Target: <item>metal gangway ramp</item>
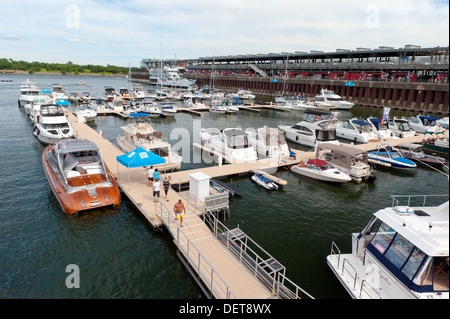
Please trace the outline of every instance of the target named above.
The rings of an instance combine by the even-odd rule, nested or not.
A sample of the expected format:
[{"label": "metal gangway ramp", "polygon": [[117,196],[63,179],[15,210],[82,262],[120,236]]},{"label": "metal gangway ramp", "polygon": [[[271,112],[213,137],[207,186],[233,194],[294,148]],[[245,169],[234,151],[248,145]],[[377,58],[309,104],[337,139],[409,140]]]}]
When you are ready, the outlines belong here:
[{"label": "metal gangway ramp", "polygon": [[231,231],[217,219],[214,213],[206,209],[202,203],[179,193],[182,198],[186,208],[186,213],[183,219],[183,227],[175,220],[174,213],[165,206],[163,202],[155,202],[155,210],[172,236],[175,244],[178,249],[178,255],[200,287],[208,298],[223,299],[262,299],[275,298],[298,299],[304,296],[314,298],[286,277],[285,276],[285,268],[247,236],[238,228]]}]

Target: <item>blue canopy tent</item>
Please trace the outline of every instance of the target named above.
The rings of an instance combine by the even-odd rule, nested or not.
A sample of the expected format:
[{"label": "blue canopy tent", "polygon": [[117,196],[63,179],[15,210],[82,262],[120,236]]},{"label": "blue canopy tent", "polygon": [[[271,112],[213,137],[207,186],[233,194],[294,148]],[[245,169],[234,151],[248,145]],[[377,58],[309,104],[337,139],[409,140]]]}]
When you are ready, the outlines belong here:
[{"label": "blue canopy tent", "polygon": [[134,118],[137,117],[148,117],[150,116],[146,113],[142,113],[143,112],[139,113],[131,113],[128,115]]},{"label": "blue canopy tent", "polygon": [[59,105],[71,105],[71,104],[70,102],[63,99],[60,99],[54,104]]},{"label": "blue canopy tent", "polygon": [[141,147],[138,148],[130,152],[116,157],[117,161],[123,165],[128,168],[128,172],[129,182],[130,184],[130,179],[129,168],[141,167],[146,166],[161,164],[165,164],[165,159],[161,157],[150,151],[147,151]]},{"label": "blue canopy tent", "polygon": [[49,94],[53,92],[52,91],[47,89],[45,89],[41,91],[41,93],[45,94]]}]

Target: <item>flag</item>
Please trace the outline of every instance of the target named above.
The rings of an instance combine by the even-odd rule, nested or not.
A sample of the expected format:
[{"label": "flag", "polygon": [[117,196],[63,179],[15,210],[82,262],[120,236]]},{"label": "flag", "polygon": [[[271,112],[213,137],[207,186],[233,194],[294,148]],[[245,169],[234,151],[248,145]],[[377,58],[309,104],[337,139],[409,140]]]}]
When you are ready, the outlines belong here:
[{"label": "flag", "polygon": [[381,121],[381,124],[383,124],[387,123],[390,110],[390,108],[386,107],[383,108],[383,113]]}]

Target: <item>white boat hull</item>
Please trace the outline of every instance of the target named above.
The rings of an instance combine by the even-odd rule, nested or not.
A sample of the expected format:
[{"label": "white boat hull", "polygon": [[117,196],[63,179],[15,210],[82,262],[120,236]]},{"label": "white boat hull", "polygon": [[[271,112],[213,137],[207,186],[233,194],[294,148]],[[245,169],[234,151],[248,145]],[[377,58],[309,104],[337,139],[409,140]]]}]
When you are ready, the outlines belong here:
[{"label": "white boat hull", "polygon": [[324,171],[320,171],[316,169],[313,169],[305,167],[301,167],[297,165],[297,166],[290,167],[292,171],[305,176],[315,179],[327,182],[344,183],[350,181],[351,177],[347,174],[337,169],[328,169]]}]

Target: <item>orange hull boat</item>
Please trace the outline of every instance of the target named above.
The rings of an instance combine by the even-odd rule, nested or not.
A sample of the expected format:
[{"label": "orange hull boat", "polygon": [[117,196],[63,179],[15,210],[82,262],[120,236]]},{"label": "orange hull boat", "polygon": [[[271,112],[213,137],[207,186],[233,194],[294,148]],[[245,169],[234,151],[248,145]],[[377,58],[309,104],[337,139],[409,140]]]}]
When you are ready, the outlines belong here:
[{"label": "orange hull boat", "polygon": [[83,211],[111,205],[119,205],[121,200],[120,191],[116,181],[103,161],[98,147],[93,143],[88,140],[69,139],[60,141],[56,144],[51,144],[47,146],[42,155],[42,160],[45,173],[51,187],[63,210],[67,214],[73,214]]}]

